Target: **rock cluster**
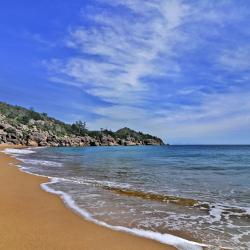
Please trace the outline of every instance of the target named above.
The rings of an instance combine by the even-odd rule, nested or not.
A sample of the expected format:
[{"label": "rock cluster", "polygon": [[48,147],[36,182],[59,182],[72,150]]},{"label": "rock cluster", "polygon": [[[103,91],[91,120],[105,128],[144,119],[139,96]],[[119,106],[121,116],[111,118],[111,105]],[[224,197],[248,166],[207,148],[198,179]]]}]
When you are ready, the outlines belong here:
[{"label": "rock cluster", "polygon": [[5,143],[18,145],[35,146],[49,146],[56,147],[63,146],[61,147],[76,146],[115,146],[122,145],[126,146],[145,145],[159,145],[163,144],[161,141],[152,139],[138,140],[132,137],[128,136],[126,139],[114,138],[111,135],[100,132],[100,135],[92,137],[87,134],[83,136],[71,135],[58,136],[48,129],[46,131],[39,129],[40,125],[44,126],[45,121],[39,120],[35,121],[31,120],[28,125],[19,124],[15,127],[9,124],[3,115],[0,114],[0,144]]}]

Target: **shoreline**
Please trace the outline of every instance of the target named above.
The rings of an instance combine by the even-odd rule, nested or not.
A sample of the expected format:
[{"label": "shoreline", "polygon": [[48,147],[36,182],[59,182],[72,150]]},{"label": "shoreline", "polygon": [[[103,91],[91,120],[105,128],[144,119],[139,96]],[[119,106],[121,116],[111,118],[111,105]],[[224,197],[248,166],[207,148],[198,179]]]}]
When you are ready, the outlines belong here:
[{"label": "shoreline", "polygon": [[39,186],[49,181],[49,178],[31,175],[19,170],[17,165],[21,162],[16,159],[2,152],[6,148],[18,148],[8,145],[0,145],[0,177],[1,185],[0,194],[1,198],[0,215],[0,234],[1,236],[0,249],[23,249],[27,250],[32,249],[64,249],[115,250],[126,249],[137,250],[141,249],[150,250],[174,250],[174,247],[159,243],[159,242],[127,233],[117,231],[89,222],[67,208],[61,198],[57,195],[46,192]]}]

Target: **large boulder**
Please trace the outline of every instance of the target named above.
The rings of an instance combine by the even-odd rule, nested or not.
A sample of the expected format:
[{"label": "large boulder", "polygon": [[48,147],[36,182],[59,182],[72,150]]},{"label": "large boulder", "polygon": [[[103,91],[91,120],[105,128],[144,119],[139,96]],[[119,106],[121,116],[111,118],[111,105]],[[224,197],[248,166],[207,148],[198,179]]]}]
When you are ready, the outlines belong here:
[{"label": "large boulder", "polygon": [[[0,127],[0,135],[7,135],[7,132],[6,132],[2,129]],[[1,125],[1,124],[0,123],[0,125]]]},{"label": "large boulder", "polygon": [[125,140],[123,139],[117,139],[118,144],[124,146],[125,144]]},{"label": "large boulder", "polygon": [[39,132],[33,132],[28,135],[27,142],[28,146],[46,146],[47,144],[47,133]]},{"label": "large boulder", "polygon": [[146,139],[145,141],[144,139],[144,144],[147,145],[159,145],[160,143],[153,139]]},{"label": "large boulder", "polygon": [[90,146],[100,146],[100,143],[97,141],[94,140],[90,141]]},{"label": "large boulder", "polygon": [[38,145],[37,141],[28,139],[27,144],[27,146],[35,147],[39,146]]},{"label": "large boulder", "polygon": [[6,135],[0,135],[0,144],[5,143],[7,142]]},{"label": "large boulder", "polygon": [[109,141],[108,146],[118,146],[120,145],[116,142],[110,142]]},{"label": "large boulder", "polygon": [[111,135],[107,134],[102,134],[100,137],[100,144],[103,146],[107,146],[116,145],[117,143],[116,141]]},{"label": "large boulder", "polygon": [[124,145],[127,146],[136,146],[137,144],[135,142],[131,141],[125,141]]}]

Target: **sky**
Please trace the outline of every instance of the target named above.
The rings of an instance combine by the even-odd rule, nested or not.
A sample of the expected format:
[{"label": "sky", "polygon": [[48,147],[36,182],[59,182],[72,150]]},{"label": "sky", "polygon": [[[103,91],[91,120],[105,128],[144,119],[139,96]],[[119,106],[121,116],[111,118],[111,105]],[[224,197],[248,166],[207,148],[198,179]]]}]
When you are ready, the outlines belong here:
[{"label": "sky", "polygon": [[250,144],[250,1],[246,0],[122,0],[57,0],[29,1],[10,0],[1,2],[0,17],[0,100],[13,104],[33,108],[69,123],[79,120],[86,121],[89,129],[105,128],[115,130],[125,126],[156,135],[172,144]]}]

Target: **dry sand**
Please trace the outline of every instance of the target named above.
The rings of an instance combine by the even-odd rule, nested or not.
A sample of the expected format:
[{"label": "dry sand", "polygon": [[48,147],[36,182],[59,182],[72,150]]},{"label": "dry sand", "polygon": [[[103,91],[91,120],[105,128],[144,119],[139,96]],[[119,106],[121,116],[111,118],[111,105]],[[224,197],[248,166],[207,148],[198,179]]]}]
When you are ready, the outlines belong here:
[{"label": "dry sand", "polygon": [[[9,249],[26,250],[34,250],[38,249],[47,250],[53,249],[54,250],[74,249],[89,250],[171,250],[175,248],[161,244],[157,242],[128,234],[111,230],[87,221],[64,206],[63,202],[58,196],[47,193],[40,188],[40,184],[48,181],[47,178],[38,177],[27,174],[20,171],[14,166],[19,163],[17,160],[0,152],[0,249],[9,250]],[[0,150],[7,146],[1,146]]]}]

